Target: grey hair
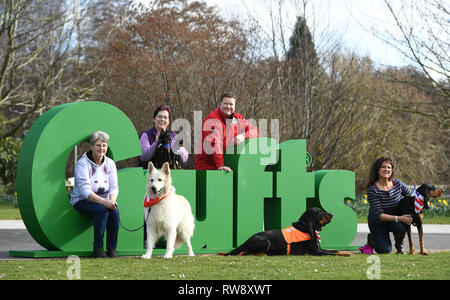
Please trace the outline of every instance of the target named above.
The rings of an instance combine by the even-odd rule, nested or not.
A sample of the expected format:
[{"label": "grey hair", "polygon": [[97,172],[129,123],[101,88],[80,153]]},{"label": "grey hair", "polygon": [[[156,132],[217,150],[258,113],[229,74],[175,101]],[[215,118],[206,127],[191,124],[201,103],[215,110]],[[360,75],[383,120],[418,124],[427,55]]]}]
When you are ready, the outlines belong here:
[{"label": "grey hair", "polygon": [[96,131],[91,135],[90,142],[91,145],[94,145],[97,140],[99,140],[108,144],[109,144],[109,140],[110,138],[108,134],[102,131]]}]

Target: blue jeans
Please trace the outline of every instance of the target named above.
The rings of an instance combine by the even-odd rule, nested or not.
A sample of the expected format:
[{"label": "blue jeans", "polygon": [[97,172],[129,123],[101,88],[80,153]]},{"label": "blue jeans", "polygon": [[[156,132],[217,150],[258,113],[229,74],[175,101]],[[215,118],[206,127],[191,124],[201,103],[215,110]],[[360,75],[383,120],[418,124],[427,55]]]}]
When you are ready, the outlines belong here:
[{"label": "blue jeans", "polygon": [[81,213],[89,217],[93,217],[94,237],[94,247],[103,247],[103,239],[106,228],[107,234],[107,249],[116,249],[117,245],[117,239],[120,222],[120,217],[118,209],[112,210],[107,209],[104,205],[93,202],[89,200],[81,200],[74,205],[74,208],[78,210]]},{"label": "blue jeans", "polygon": [[407,225],[403,223],[397,223],[385,222],[375,223],[369,221],[369,229],[372,234],[374,238],[375,246],[375,251],[380,254],[386,253],[390,253],[392,250],[392,246],[390,237],[388,232],[392,232],[395,234],[401,234],[407,232]]}]

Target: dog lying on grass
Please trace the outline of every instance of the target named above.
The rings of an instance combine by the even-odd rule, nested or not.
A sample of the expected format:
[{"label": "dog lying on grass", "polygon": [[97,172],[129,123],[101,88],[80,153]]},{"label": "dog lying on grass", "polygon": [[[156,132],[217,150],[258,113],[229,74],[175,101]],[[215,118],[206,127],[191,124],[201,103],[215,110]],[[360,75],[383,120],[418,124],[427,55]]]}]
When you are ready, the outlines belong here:
[{"label": "dog lying on grass", "polygon": [[315,255],[329,255],[354,256],[351,252],[346,251],[328,250],[321,249],[320,244],[320,237],[317,235],[321,228],[331,222],[333,215],[324,211],[319,208],[308,208],[297,221],[291,226],[282,230],[270,230],[254,234],[244,243],[235,249],[228,253],[221,253],[221,255],[302,255],[306,254]]}]

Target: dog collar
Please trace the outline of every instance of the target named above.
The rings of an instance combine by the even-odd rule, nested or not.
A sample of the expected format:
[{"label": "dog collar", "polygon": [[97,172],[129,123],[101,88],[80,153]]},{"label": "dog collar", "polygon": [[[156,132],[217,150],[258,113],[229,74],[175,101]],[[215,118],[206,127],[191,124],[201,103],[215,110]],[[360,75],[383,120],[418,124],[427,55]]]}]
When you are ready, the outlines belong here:
[{"label": "dog collar", "polygon": [[167,197],[169,195],[167,194],[161,197],[157,198],[150,198],[146,193],[144,200],[144,207],[149,207],[153,206],[157,204]]},{"label": "dog collar", "polygon": [[320,239],[319,231],[315,231],[316,237],[319,242],[321,242],[321,237]]},{"label": "dog collar", "polygon": [[171,143],[167,144],[164,144],[166,145],[160,144],[159,144],[158,148],[161,147],[165,148],[166,149],[171,149],[170,144]]},{"label": "dog collar", "polygon": [[415,186],[414,185],[414,189],[413,194],[415,199],[414,204],[415,211],[416,213],[420,213],[422,210],[424,206],[424,197],[419,193],[418,192]]}]

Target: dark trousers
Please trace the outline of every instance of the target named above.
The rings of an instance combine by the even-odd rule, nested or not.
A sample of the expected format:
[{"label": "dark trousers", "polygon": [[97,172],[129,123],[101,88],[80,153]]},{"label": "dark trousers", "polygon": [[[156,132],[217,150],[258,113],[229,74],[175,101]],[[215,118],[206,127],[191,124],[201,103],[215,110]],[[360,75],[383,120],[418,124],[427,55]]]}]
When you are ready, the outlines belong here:
[{"label": "dark trousers", "polygon": [[407,232],[407,227],[404,223],[398,222],[400,223],[381,222],[379,223],[369,222],[369,229],[373,236],[375,244],[375,251],[380,254],[385,253],[390,253],[392,250],[392,246],[390,237],[388,232],[392,232],[395,234],[401,234]]},{"label": "dark trousers", "polygon": [[94,247],[103,247],[103,241],[105,230],[106,228],[107,234],[107,249],[116,249],[117,245],[117,239],[120,222],[120,217],[118,209],[110,210],[101,204],[96,203],[89,200],[83,200],[76,203],[73,207],[81,213],[85,215],[93,218],[94,236]]}]

